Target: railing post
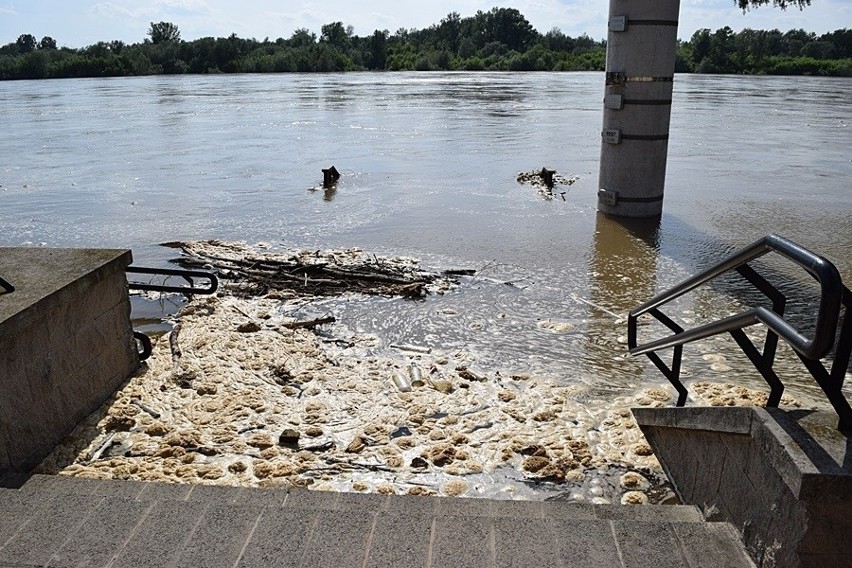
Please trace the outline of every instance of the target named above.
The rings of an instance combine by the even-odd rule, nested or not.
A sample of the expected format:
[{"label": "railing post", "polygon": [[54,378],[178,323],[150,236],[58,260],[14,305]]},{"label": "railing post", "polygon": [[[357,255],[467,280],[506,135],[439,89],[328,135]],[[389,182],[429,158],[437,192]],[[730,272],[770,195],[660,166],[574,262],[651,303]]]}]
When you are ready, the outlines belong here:
[{"label": "railing post", "polygon": [[661,214],[666,167],[679,9],[679,0],[610,0],[602,140],[598,193],[598,210],[612,215],[631,217],[653,217]]}]

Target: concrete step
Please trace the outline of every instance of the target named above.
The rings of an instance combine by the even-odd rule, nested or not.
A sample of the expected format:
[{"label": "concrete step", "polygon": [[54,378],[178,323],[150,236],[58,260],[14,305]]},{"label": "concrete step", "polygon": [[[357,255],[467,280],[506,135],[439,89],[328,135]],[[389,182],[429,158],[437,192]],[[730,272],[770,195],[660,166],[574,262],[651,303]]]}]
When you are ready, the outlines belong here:
[{"label": "concrete step", "polygon": [[33,478],[19,490],[0,489],[0,567],[9,566],[212,567],[320,566],[337,567],[356,566],[390,567],[409,566],[653,566],[657,568],[691,566],[753,567],[731,525],[704,522],[695,508],[678,506],[597,506],[559,502],[520,502],[409,496],[386,496],[271,489],[240,489],[205,486],[173,486],[132,482],[103,481]]},{"label": "concrete step", "polygon": [[728,524],[660,521],[607,520],[595,518],[496,516],[479,509],[477,516],[448,514],[415,507],[410,510],[307,509],[302,507],[244,505],[216,502],[165,500],[146,502],[118,497],[20,494],[18,499],[4,494],[0,504],[0,517],[7,519],[0,548],[0,566],[93,566],[129,567],[170,565],[179,567],[356,566],[392,567],[405,566],[654,566],[658,568],[692,566],[751,566],[735,533]]},{"label": "concrete step", "polygon": [[308,510],[418,512],[434,516],[578,519],[689,522],[700,522],[704,519],[697,507],[681,505],[647,506],[596,505],[550,501],[519,501],[451,498],[432,496],[387,496],[372,494],[321,492],[302,489],[270,488],[247,488],[204,485],[172,484],[116,480],[96,480],[63,476],[34,475],[20,489],[20,493],[40,495],[84,495],[108,497],[120,497],[144,502],[167,501],[180,501],[242,505],[275,506]]}]

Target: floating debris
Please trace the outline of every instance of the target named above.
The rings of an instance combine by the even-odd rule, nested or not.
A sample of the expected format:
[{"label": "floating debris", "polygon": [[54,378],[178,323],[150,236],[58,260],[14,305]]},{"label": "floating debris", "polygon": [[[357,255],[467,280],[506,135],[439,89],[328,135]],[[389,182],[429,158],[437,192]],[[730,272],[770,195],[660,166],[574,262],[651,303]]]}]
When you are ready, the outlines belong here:
[{"label": "floating debris", "polygon": [[[255,250],[246,244],[211,240],[169,244],[182,249],[183,255],[174,261],[181,266],[216,270],[220,279],[233,294],[244,297],[267,296],[284,299],[307,295],[325,296],[355,293],[421,298],[430,293],[443,293],[457,284],[456,276],[436,274],[419,268],[417,261],[401,257],[387,258],[366,254],[359,249],[320,251],[291,251],[279,253]],[[255,326],[247,326],[245,331],[250,331]],[[311,324],[318,325],[326,322],[318,321]]]},{"label": "floating debris", "polygon": [[323,187],[328,189],[334,186],[340,178],[340,174],[337,169],[333,165],[329,168],[322,169],[323,177]]},{"label": "floating debris", "polygon": [[[567,177],[557,174],[554,170],[544,169],[536,171],[519,172],[516,178],[517,182],[523,185],[529,185],[538,190],[539,194],[547,200],[552,200],[554,197],[554,189],[556,185],[568,186],[573,185],[579,178],[575,176]],[[564,201],[565,199],[565,192],[558,192]]]},{"label": "floating debris", "polygon": [[[402,494],[436,494],[528,499],[560,494],[566,499],[642,502],[642,498],[626,492],[642,492],[651,503],[670,498],[662,470],[628,409],[637,406],[659,407],[672,404],[673,390],[667,386],[644,387],[629,391],[604,391],[601,403],[589,404],[589,389],[580,378],[566,386],[564,378],[492,367],[472,354],[436,346],[429,352],[400,353],[375,337],[351,332],[342,321],[331,321],[320,338],[312,327],[286,325],[305,301],[346,287],[280,288],[270,283],[268,295],[248,296],[243,277],[233,277],[234,287],[223,287],[216,296],[194,298],[178,313],[172,334],[154,339],[152,354],[141,370],[99,410],[86,419],[39,467],[38,472],[90,477],[246,486],[292,486]],[[379,260],[360,251],[279,255],[229,243],[207,243],[186,248],[191,258],[233,267],[235,273],[257,270],[256,262],[297,257],[293,265],[300,271],[312,257],[355,272],[354,259],[376,266],[399,265],[425,283],[414,260]],[[763,393],[729,385],[696,382],[689,387],[696,398],[718,404],[754,404],[766,399]],[[411,386],[417,379],[431,388],[411,388],[405,393],[390,379],[395,372]],[[237,322],[259,322],[259,330],[249,333],[239,331]],[[453,284],[440,278],[424,285],[436,289]],[[275,271],[263,269],[262,278],[274,282]],[[346,347],[324,340],[346,336]]]}]

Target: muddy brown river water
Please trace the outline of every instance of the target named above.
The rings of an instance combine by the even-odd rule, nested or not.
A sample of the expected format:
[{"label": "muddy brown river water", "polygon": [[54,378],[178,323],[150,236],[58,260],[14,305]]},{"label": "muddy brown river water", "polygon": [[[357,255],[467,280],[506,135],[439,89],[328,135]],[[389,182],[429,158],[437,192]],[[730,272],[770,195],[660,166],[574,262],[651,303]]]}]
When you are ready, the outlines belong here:
[{"label": "muddy brown river water", "polygon": [[[366,73],[337,75],[270,75],[150,77],[0,83],[0,245],[131,247],[137,264],[165,266],[176,253],[159,242],[216,238],[261,243],[261,250],[359,248],[379,255],[415,257],[431,269],[468,268],[478,271],[447,294],[429,296],[425,301],[347,296],[289,306],[286,317],[303,318],[331,312],[349,335],[377,338],[358,357],[384,357],[391,342],[427,346],[446,354],[466,353],[480,369],[535,376],[544,384],[570,389],[572,399],[605,420],[613,401],[642,399],[643,389],[666,387],[660,375],[646,360],[626,357],[624,315],[630,308],[765,234],[775,232],[833,260],[848,283],[852,278],[852,104],[850,79],[680,75],[676,78],[664,215],[659,224],[620,225],[595,213],[603,74]],[[731,380],[752,388],[763,388],[731,339],[719,338],[686,348],[683,375],[692,382]],[[686,324],[708,321],[735,311],[755,298],[733,278],[710,286],[678,303],[671,314]],[[790,312],[807,328],[814,303],[813,288],[793,266],[770,262],[767,267],[791,296]],[[808,401],[819,393],[789,349],[781,348],[777,367],[792,396]],[[516,181],[517,173],[546,166],[577,180],[551,197]],[[169,298],[157,301],[134,300],[134,317],[145,330],[168,329],[155,321],[175,311],[182,303]],[[343,174],[335,190],[321,190],[322,169],[334,165]]]}]

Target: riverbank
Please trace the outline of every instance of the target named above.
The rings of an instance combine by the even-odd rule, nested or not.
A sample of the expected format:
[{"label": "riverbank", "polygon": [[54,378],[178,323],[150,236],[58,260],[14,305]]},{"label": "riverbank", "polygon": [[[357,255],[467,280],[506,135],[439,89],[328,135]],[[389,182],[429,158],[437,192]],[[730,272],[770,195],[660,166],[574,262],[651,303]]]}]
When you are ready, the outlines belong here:
[{"label": "riverbank", "polygon": [[[110,401],[88,419],[39,467],[39,472],[85,477],[246,486],[296,486],[322,490],[525,499],[557,498],[576,501],[640,503],[672,501],[661,469],[628,410],[637,406],[659,407],[672,404],[672,389],[659,385],[607,391],[606,385],[583,386],[585,382],[503,368],[489,368],[473,352],[406,345],[391,346],[377,335],[354,332],[339,322],[307,325],[293,317],[309,298],[275,289],[263,295],[247,294],[246,282],[234,277],[216,296],[191,300],[174,319],[172,332],[155,340],[151,359]],[[764,394],[731,385],[704,382],[691,385],[697,405],[762,404]],[[318,263],[337,257],[343,265],[358,258],[419,273],[414,259],[382,259],[355,251],[328,251],[311,256]],[[229,253],[244,259],[248,249],[224,244],[193,249],[221,259]],[[427,287],[431,294],[452,292],[452,282],[436,277]],[[281,262],[282,255],[251,250],[252,259]],[[785,397],[783,405],[799,405]]]}]

